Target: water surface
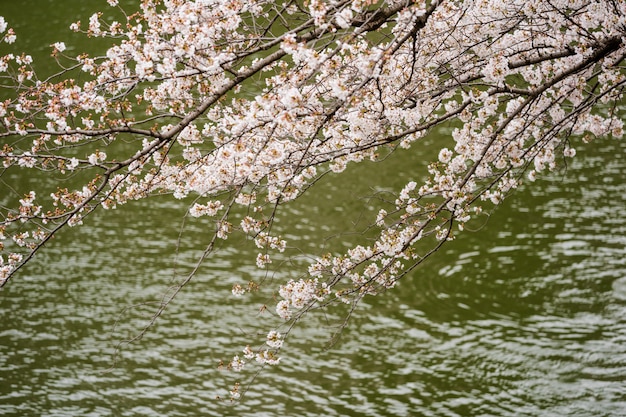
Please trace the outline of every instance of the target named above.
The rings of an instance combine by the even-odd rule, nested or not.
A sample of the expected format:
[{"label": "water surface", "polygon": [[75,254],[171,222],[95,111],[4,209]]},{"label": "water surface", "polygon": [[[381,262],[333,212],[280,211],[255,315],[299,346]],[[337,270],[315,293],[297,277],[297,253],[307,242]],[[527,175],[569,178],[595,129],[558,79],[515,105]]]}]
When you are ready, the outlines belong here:
[{"label": "water surface", "polygon": [[[141,341],[128,345],[118,343],[135,335],[147,323],[163,293],[187,273],[208,241],[209,223],[187,221],[181,235],[185,205],[159,197],[93,216],[85,227],[65,230],[0,295],[0,414],[8,416],[187,416],[210,415],[260,416],[619,416],[626,408],[626,196],[624,144],[604,139],[581,149],[568,170],[537,182],[535,189],[524,188],[472,233],[464,233],[385,295],[366,299],[338,340],[329,346],[329,338],[341,317],[331,311],[310,316],[287,343],[281,365],[258,374],[240,404],[221,399],[237,378],[218,366],[242,348],[267,321],[259,311],[269,294],[236,300],[230,293],[233,284],[264,278],[254,265],[254,247],[248,242],[234,242],[215,253]],[[312,193],[288,208],[288,213],[278,225],[309,256],[321,250],[326,236],[335,235],[360,216],[373,216],[374,180],[384,178],[382,189],[398,188],[436,152],[436,143],[395,158],[393,163],[359,167],[314,187]],[[90,16],[84,1],[36,2],[37,13],[30,15],[29,7],[16,8],[16,2],[2,2],[0,12],[27,19],[29,43],[56,41],[50,34],[70,24],[61,3]],[[283,265],[265,281],[269,288],[294,274],[301,261]],[[329,243],[337,247],[359,240],[359,235],[342,235]],[[40,179],[18,178],[23,183]]]}]

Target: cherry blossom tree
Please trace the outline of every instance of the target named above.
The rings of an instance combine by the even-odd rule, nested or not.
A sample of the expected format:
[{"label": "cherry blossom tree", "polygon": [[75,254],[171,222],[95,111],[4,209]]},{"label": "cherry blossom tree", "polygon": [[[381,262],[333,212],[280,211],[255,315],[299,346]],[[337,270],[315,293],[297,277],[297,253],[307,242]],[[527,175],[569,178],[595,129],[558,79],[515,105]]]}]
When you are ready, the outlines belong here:
[{"label": "cherry blossom tree", "polygon": [[[213,234],[197,266],[210,257],[217,242],[237,233],[250,237],[259,249],[255,261],[259,268],[271,269],[273,256],[285,250],[288,242],[272,231],[284,205],[304,194],[321,176],[341,174],[350,163],[383,159],[389,152],[419,152],[421,140],[443,123],[453,126],[449,143],[428,166],[428,179],[415,178],[398,191],[392,208],[381,209],[371,221],[374,239],[364,239],[346,252],[322,254],[298,275],[276,287],[275,321],[262,341],[254,341],[228,364],[238,371],[249,363],[276,364],[285,337],[306,312],[344,302],[355,308],[363,297],[390,289],[482,213],[487,213],[523,182],[531,185],[538,175],[554,170],[576,154],[575,149],[603,136],[623,137],[622,93],[626,84],[626,2],[619,0],[251,0],[142,0],[137,11],[124,10],[116,0],[106,0],[123,19],[112,22],[104,11],[71,26],[72,30],[111,41],[104,55],[68,55],[64,42],[53,43],[50,51],[60,70],[50,77],[39,77],[28,54],[7,54],[0,58],[1,85],[11,88],[0,103],[1,174],[32,169],[54,172],[81,184],[75,187],[58,186],[44,194],[11,187],[14,205],[2,208],[0,220],[0,285],[19,285],[19,272],[59,229],[81,225],[95,209],[109,209],[159,193],[181,199],[193,198],[188,215],[213,219]],[[0,18],[2,42],[13,43],[20,37]],[[233,295],[240,296],[259,287],[256,282],[234,286]],[[194,277],[194,271],[184,278],[155,315]]]}]

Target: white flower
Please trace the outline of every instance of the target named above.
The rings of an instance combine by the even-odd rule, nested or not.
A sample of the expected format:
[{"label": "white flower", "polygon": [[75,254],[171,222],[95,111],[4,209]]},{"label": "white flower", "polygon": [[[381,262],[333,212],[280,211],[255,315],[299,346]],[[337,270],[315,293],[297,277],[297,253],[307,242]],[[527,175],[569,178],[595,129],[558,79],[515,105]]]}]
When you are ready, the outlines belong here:
[{"label": "white flower", "polygon": [[286,53],[290,54],[294,52],[296,50],[297,46],[295,34],[291,33],[290,33],[283,35],[283,40],[281,44],[281,49],[283,49]]},{"label": "white flower", "polygon": [[565,148],[563,152],[564,156],[569,157],[573,157],[576,155],[576,151],[575,148],[568,147],[566,148]]},{"label": "white flower", "polygon": [[244,358],[249,360],[253,358],[254,358],[255,354],[253,350],[251,349],[249,345],[247,345],[246,348],[243,349],[244,357]]},{"label": "white flower", "polygon": [[31,152],[27,151],[18,159],[18,165],[23,167],[32,168],[36,165],[37,160],[33,157],[31,156]]},{"label": "white flower", "polygon": [[228,222],[224,221],[220,221],[218,224],[218,229],[216,234],[218,238],[226,240],[228,238],[228,234],[232,231],[232,225]]},{"label": "white flower", "polygon": [[19,200],[20,204],[24,207],[31,207],[33,206],[33,202],[36,196],[36,194],[34,191],[30,191],[24,198]]},{"label": "white flower", "polygon": [[249,194],[245,193],[239,193],[234,201],[238,204],[246,206],[252,204],[256,203],[256,194],[254,193]]},{"label": "white flower", "polygon": [[286,320],[290,318],[291,314],[290,305],[288,300],[281,300],[277,305],[276,310],[277,314],[282,318]]},{"label": "white flower", "polygon": [[189,209],[190,215],[194,217],[207,216],[215,216],[219,210],[223,208],[223,204],[219,201],[211,201],[204,205],[196,203]]},{"label": "white flower", "polygon": [[291,109],[298,106],[302,101],[302,96],[297,88],[293,87],[283,93],[281,97],[281,102],[287,109]]},{"label": "white flower", "polygon": [[88,160],[90,164],[95,165],[99,163],[100,161],[104,161],[106,158],[106,153],[100,151],[96,151],[96,152],[88,156]]},{"label": "white flower", "polygon": [[509,65],[505,58],[501,56],[496,56],[491,58],[487,64],[482,71],[486,81],[495,82],[499,85],[503,84],[505,78],[508,74],[509,70]]},{"label": "white flower", "polygon": [[410,181],[402,190],[400,193],[399,198],[400,201],[408,201],[410,198],[410,193],[416,189],[417,185],[418,184],[414,181]]},{"label": "white flower", "polygon": [[438,157],[439,161],[443,163],[447,163],[451,160],[453,153],[448,149],[446,148],[444,148],[440,150]]},{"label": "white flower", "polygon": [[15,42],[16,38],[16,36],[10,29],[9,31],[5,37],[5,39],[4,39],[7,44],[11,44]]},{"label": "white flower", "polygon": [[66,46],[64,42],[57,42],[53,44],[52,45],[52,46],[56,51],[61,52],[65,51],[66,47]]},{"label": "white flower", "polygon": [[245,363],[246,362],[241,359],[240,359],[238,355],[234,357],[230,363],[230,367],[233,371],[237,372],[241,371],[244,367]]},{"label": "white flower", "polygon": [[235,284],[232,289],[232,293],[233,295],[238,297],[242,296],[245,292],[244,288],[239,284]]},{"label": "white flower", "polygon": [[376,219],[376,225],[379,227],[384,227],[385,225],[385,221],[384,221],[387,215],[388,214],[386,210],[382,209],[380,209]]},{"label": "white flower", "polygon": [[267,334],[267,338],[266,342],[268,346],[272,348],[279,349],[282,347],[283,342],[281,333],[278,332],[274,330],[272,330]]},{"label": "white flower", "polygon": [[263,268],[268,264],[272,262],[270,256],[267,254],[259,253],[256,259],[256,263],[259,268]]},{"label": "white flower", "polygon": [[10,253],[7,258],[9,267],[10,266],[14,266],[21,262],[23,258],[24,257],[20,254],[16,253]]},{"label": "white flower", "polygon": [[266,351],[264,350],[257,353],[256,358],[257,362],[261,364],[276,365],[280,362],[280,357],[276,356],[276,354],[272,351]]},{"label": "white flower", "polygon": [[101,25],[99,20],[100,16],[98,13],[95,13],[90,17],[89,22],[89,30],[95,34],[96,35],[100,34],[101,30],[100,29]]},{"label": "white flower", "polygon": [[350,23],[353,17],[353,12],[350,8],[346,8],[343,10],[335,16],[335,20],[337,24],[340,28],[345,29],[349,28],[351,23]]}]

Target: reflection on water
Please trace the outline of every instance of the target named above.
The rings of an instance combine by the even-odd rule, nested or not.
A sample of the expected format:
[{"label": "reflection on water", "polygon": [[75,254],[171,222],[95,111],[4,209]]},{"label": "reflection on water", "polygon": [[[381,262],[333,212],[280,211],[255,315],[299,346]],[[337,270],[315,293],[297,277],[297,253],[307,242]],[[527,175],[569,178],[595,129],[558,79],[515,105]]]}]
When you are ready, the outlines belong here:
[{"label": "reflection on water", "polygon": [[[264,300],[234,300],[230,294],[231,284],[259,277],[246,261],[253,256],[249,245],[219,251],[140,343],[123,347],[114,364],[112,357],[116,343],[134,335],[149,318],[155,305],[142,303],[158,300],[176,273],[182,277],[205,242],[204,224],[189,224],[179,243],[180,223],[170,221],[181,217],[184,209],[160,200],[95,217],[91,225],[65,233],[3,293],[0,302],[0,415],[78,416],[199,415],[273,416],[293,415],[444,416],[512,415],[535,416],[618,416],[626,406],[626,236],[625,189],[618,160],[606,164],[606,156],[623,153],[615,144],[593,150],[563,177],[540,185],[549,191],[524,190],[493,216],[479,232],[466,233],[385,296],[367,299],[339,340],[327,350],[327,339],[337,323],[331,316],[311,316],[288,342],[282,366],[260,373],[240,405],[216,400],[234,380],[231,374],[218,369],[219,362],[240,349],[259,324],[258,307]],[[297,207],[298,228],[313,240],[333,230],[333,219],[315,236],[318,213],[304,205]],[[241,302],[250,312],[249,317],[240,317]],[[342,192],[331,184],[328,192]],[[123,307],[139,305],[123,314]]]}]

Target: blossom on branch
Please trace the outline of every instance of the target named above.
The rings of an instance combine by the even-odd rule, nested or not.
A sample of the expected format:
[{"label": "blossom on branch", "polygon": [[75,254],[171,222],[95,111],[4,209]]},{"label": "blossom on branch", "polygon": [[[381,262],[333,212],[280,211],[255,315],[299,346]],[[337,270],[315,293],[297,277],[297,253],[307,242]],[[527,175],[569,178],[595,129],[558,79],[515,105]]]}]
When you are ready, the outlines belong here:
[{"label": "blossom on branch", "polygon": [[[310,267],[294,272],[274,288],[275,308],[269,309],[288,330],[313,309],[332,307],[337,300],[355,307],[364,296],[379,294],[391,288],[480,215],[500,204],[515,188],[565,164],[564,159],[576,156],[576,149],[602,136],[624,136],[623,95],[626,84],[626,2],[609,0],[414,1],[312,0],[299,5],[263,0],[244,2],[228,0],[149,0],[122,22],[108,22],[105,11],[91,15],[86,26],[73,23],[72,30],[112,40],[103,56],[68,56],[65,42],[52,43],[53,53],[75,61],[75,71],[63,70],[53,78],[37,77],[29,54],[0,56],[0,73],[14,87],[10,95],[0,98],[0,159],[5,170],[37,169],[70,174],[83,182],[75,191],[58,186],[40,193],[19,190],[14,208],[2,208],[0,235],[0,286],[5,285],[59,229],[87,221],[89,214],[100,207],[107,209],[154,195],[168,194],[177,199],[195,198],[188,210],[190,221],[212,221],[211,244],[198,262],[208,259],[216,241],[241,233],[261,250],[252,262],[267,271],[281,263],[293,242],[273,232],[286,204],[315,189],[310,187],[326,175],[338,175],[359,161],[384,161],[389,152],[413,152],[420,155],[420,141],[440,125],[450,127],[425,174],[414,174],[369,224],[370,239],[357,241],[343,253],[313,253]],[[290,331],[268,333],[260,348],[234,358],[229,367],[238,371],[254,358],[261,365],[280,363],[279,353]],[[15,32],[0,17],[0,32],[5,43],[15,42]],[[246,291],[234,285],[232,293],[241,297]],[[35,201],[35,195],[50,195],[49,201]]]}]

